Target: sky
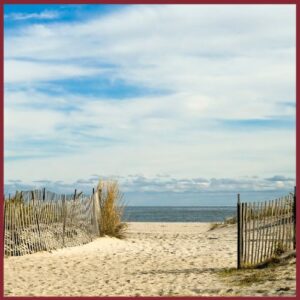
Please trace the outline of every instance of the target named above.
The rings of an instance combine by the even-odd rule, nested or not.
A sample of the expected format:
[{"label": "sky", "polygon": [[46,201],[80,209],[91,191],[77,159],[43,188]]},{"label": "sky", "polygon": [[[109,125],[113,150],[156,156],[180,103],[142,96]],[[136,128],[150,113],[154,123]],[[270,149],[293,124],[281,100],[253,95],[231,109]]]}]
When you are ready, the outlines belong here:
[{"label": "sky", "polygon": [[[242,192],[257,198],[267,192],[269,197],[292,191],[295,183],[295,5],[5,5],[5,38],[4,42],[5,104],[5,193],[45,186],[53,191],[68,193],[76,188],[88,193],[100,178],[118,180],[130,204],[206,205],[211,203],[228,204],[235,193]],[[215,195],[222,195],[216,201]]]}]

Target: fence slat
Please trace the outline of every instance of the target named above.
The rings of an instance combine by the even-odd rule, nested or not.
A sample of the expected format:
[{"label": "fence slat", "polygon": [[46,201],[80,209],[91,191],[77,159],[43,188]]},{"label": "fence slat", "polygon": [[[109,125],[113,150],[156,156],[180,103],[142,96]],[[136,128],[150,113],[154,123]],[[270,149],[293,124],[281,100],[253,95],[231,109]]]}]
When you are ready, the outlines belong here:
[{"label": "fence slat", "polygon": [[290,202],[289,219],[290,224],[289,228],[290,244],[290,249],[293,249],[294,245],[294,239],[293,232],[294,228],[293,223],[293,203],[294,203],[293,199],[294,199],[292,195],[290,195]]},{"label": "fence slat", "polygon": [[276,200],[272,200],[272,213],[270,221],[270,246],[269,250],[268,257],[271,257],[273,255],[273,251],[275,247],[275,238],[273,237],[277,237],[275,235],[276,231],[275,233],[276,226],[273,224],[275,224],[276,214]]},{"label": "fence slat", "polygon": [[254,244],[255,236],[255,203],[252,203],[252,238],[251,243],[252,241],[251,247],[252,245],[251,250],[251,259],[250,261],[252,265],[254,262],[254,255],[255,247],[254,249],[255,242]]},{"label": "fence slat", "polygon": [[244,212],[245,210],[244,217],[244,240],[243,257],[243,265],[246,261],[247,257],[247,248],[248,244],[247,237],[248,236],[247,233],[248,214],[248,210],[247,203],[244,203]]},{"label": "fence slat", "polygon": [[263,209],[263,215],[262,228],[263,226],[262,235],[262,245],[260,257],[259,262],[263,262],[266,252],[267,245],[268,243],[267,238],[266,221],[269,212],[268,209],[269,209],[268,202],[264,202]]},{"label": "fence slat", "polygon": [[261,243],[262,235],[262,223],[263,213],[262,204],[264,203],[258,203],[257,212],[257,243],[256,241],[257,246],[255,259],[255,263],[259,263],[260,261],[261,249],[262,241]]},{"label": "fence slat", "polygon": [[282,248],[281,240],[282,232],[282,198],[279,198],[278,201],[278,209],[277,220],[278,226],[276,241],[276,251],[278,254],[278,250],[280,252]]},{"label": "fence slat", "polygon": [[282,221],[283,225],[282,223],[282,235],[281,240],[283,247],[283,248],[286,252],[287,248],[286,241],[286,220],[287,214],[286,216],[287,208],[287,199],[284,198],[283,200],[282,215],[283,220]]}]

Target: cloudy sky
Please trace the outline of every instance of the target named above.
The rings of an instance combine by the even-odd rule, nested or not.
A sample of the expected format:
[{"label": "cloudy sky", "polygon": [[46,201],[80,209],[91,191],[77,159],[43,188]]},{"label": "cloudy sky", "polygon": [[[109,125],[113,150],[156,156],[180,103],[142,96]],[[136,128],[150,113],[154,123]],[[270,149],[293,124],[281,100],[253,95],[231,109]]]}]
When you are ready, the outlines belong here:
[{"label": "cloudy sky", "polygon": [[195,200],[201,192],[241,191],[254,192],[271,191],[275,193],[290,191],[294,185],[295,167],[295,5],[290,5],[128,5],[5,5],[5,188],[8,193],[16,189],[44,186],[66,193],[76,187],[88,192],[100,177],[119,179],[124,193],[148,193],[153,194],[192,193]]}]

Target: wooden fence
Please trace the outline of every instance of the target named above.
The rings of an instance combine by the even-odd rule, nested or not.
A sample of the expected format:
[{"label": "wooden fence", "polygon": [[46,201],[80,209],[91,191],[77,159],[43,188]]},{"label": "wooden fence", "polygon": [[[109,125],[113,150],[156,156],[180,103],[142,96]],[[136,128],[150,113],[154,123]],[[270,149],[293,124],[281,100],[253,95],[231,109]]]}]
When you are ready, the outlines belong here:
[{"label": "wooden fence", "polygon": [[5,255],[10,256],[16,256],[33,253],[39,251],[56,249],[69,246],[73,246],[88,243],[99,235],[99,230],[97,208],[98,204],[94,195],[86,197],[81,194],[66,195],[61,195],[49,192],[44,189],[34,191],[18,193],[16,196],[4,201],[4,218],[5,232],[4,237]]},{"label": "wooden fence", "polygon": [[237,267],[242,268],[254,266],[258,265],[267,261],[273,257],[281,254],[286,251],[296,249],[296,187],[295,191],[284,197],[275,200],[256,203],[252,203],[240,202],[240,197],[238,193],[237,213],[238,247],[237,251],[238,255]]}]

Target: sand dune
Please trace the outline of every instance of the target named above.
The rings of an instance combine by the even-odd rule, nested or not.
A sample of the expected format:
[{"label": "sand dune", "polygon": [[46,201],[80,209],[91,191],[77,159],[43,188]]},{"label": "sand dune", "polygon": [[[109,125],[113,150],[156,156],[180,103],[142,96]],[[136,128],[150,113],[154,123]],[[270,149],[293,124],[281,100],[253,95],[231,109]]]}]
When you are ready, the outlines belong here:
[{"label": "sand dune", "polygon": [[236,267],[236,230],[235,225],[210,231],[210,224],[206,223],[130,223],[128,237],[124,240],[106,237],[98,239],[91,243],[85,245],[57,250],[50,253],[46,252],[17,257],[5,258],[4,267],[4,275],[5,295],[24,296],[92,296],[122,295],[127,296],[187,295],[194,296],[217,295],[295,295],[295,265],[293,261],[284,267],[278,267],[277,278],[268,281],[242,286],[221,277],[219,273],[222,268]]}]

